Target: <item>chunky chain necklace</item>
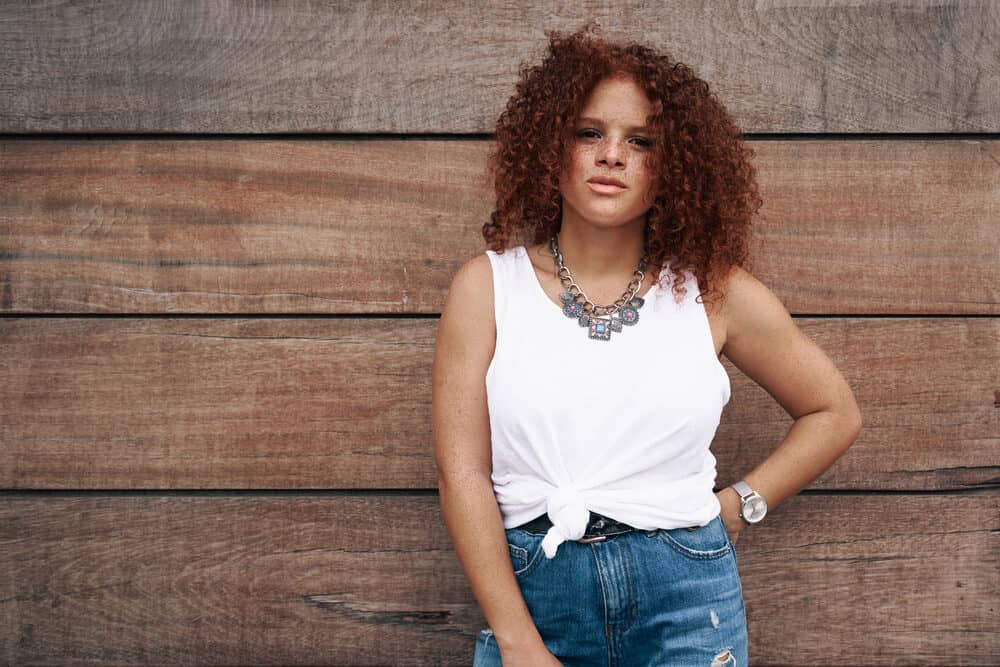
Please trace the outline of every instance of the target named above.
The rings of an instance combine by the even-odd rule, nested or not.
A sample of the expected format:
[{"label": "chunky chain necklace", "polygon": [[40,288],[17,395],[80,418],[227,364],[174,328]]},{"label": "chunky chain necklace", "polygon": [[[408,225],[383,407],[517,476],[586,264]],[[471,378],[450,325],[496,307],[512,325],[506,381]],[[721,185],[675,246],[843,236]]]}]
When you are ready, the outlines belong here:
[{"label": "chunky chain necklace", "polygon": [[632,326],[639,321],[639,309],[644,305],[644,299],[636,296],[642,284],[648,259],[648,252],[645,248],[634,274],[622,296],[613,303],[605,306],[598,306],[591,302],[581,288],[575,283],[569,270],[565,265],[558,247],[557,235],[553,235],[549,244],[557,269],[557,275],[566,290],[558,295],[563,304],[563,314],[569,318],[576,318],[580,327],[588,327],[590,340],[610,340],[611,332],[622,332],[623,325]]}]

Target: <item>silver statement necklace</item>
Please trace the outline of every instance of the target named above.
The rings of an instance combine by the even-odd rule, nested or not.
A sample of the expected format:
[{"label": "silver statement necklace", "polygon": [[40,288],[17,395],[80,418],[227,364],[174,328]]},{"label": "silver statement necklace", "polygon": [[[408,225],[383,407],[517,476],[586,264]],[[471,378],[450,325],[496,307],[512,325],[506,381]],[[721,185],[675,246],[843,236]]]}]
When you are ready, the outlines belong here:
[{"label": "silver statement necklace", "polygon": [[590,340],[610,340],[611,332],[621,332],[624,326],[634,326],[639,320],[639,309],[644,305],[644,299],[636,296],[642,284],[648,259],[648,252],[645,248],[636,270],[625,291],[613,304],[598,306],[591,302],[581,288],[575,283],[569,270],[565,265],[558,244],[557,235],[553,234],[549,245],[557,267],[557,274],[565,290],[558,295],[563,304],[563,314],[569,318],[576,318],[580,327],[588,327]]}]

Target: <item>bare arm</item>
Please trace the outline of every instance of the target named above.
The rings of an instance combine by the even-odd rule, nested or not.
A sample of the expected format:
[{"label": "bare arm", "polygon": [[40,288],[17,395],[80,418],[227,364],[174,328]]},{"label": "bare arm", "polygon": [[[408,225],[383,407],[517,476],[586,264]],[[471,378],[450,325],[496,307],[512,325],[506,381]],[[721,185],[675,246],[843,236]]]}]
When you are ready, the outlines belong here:
[{"label": "bare arm", "polygon": [[[737,268],[729,279],[725,304],[726,338],[723,353],[750,378],[765,389],[795,420],[784,439],[769,457],[743,477],[749,485],[764,497],[771,509],[803,488],[830,467],[855,441],[861,428],[861,415],[849,385],[824,352],[801,332],[780,300],[765,286],[745,270]],[[738,503],[738,492],[727,486],[733,509]]]},{"label": "bare arm", "polygon": [[492,455],[485,382],[485,375],[494,350],[496,330],[493,309],[492,270],[484,253],[466,263],[455,276],[439,323],[433,369],[432,410],[434,447],[442,512],[458,558],[475,596],[502,650],[515,644],[543,646],[515,577],[500,513],[491,481]]}]

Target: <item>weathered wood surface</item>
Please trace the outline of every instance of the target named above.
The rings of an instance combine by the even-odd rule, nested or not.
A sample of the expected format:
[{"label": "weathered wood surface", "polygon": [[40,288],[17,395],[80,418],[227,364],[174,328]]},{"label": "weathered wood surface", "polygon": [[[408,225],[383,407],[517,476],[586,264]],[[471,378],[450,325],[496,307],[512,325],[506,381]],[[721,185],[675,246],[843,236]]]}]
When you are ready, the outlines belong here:
[{"label": "weathered wood surface", "polygon": [[[455,557],[434,496],[326,495],[7,495],[0,504],[0,661],[6,664],[246,664],[471,665],[474,635],[485,623]],[[793,497],[773,512],[766,522],[742,533],[736,546],[755,665],[984,665],[1000,652],[1000,494],[991,493],[891,495],[810,494]]]},{"label": "weathered wood surface", "polygon": [[[480,231],[493,205],[485,170],[486,142],[426,140],[194,140],[0,140],[0,313],[440,313],[450,279],[461,263],[484,249]],[[1000,141],[836,140],[753,141],[765,204],[759,224],[755,272],[795,314],[1000,314]]]},{"label": "weathered wood surface", "polygon": [[1000,639],[1000,494],[993,492],[961,495],[800,495],[778,508],[766,530],[763,524],[742,532],[736,546],[747,607],[753,665],[970,665],[995,663]]},{"label": "weathered wood surface", "polygon": [[[199,318],[45,318],[0,319],[0,487],[50,489],[363,488],[435,488],[430,421],[431,367],[437,320],[418,318],[203,319]],[[802,318],[796,322],[841,368],[862,407],[864,427],[858,443],[810,487],[816,489],[961,489],[1000,485],[1000,412],[995,401],[1000,360],[1000,320],[993,318]],[[713,448],[719,462],[719,485],[730,483],[759,463],[782,440],[792,421],[771,397],[725,360],[734,390]]]},{"label": "weathered wood surface", "polygon": [[886,5],[843,0],[824,2],[718,2],[703,0],[665,3],[537,2],[492,3],[381,1],[326,3],[172,3],[120,0],[113,2],[2,3],[0,15],[0,132],[337,132],[450,133],[489,132],[514,87],[519,62],[539,60],[545,45],[544,29],[574,30],[589,16],[598,19],[609,37],[651,43],[691,66],[711,85],[747,132],[1000,132],[1000,6],[989,1],[915,2]]},{"label": "weathered wood surface", "polygon": [[[1000,291],[1000,146],[975,134],[1000,132],[1000,4],[980,1],[892,3],[823,2],[529,3],[239,3],[83,2],[0,3],[0,133],[55,133],[52,138],[0,138],[0,490],[0,664],[216,664],[469,665],[475,632],[485,624],[451,548],[438,508],[430,430],[430,372],[436,323],[451,275],[465,259],[483,251],[479,230],[491,210],[483,137],[437,138],[417,134],[488,134],[516,81],[518,63],[542,55],[545,28],[571,30],[593,15],[612,38],[636,37],[669,51],[706,79],[746,133],[818,133],[815,139],[753,140],[764,200],[754,272],[798,315],[798,323],[842,368],[864,410],[862,439],[826,473],[741,537],[737,549],[748,612],[753,665],[1000,665],[1000,318]],[[725,362],[734,390],[715,443],[720,489],[763,459],[792,423],[772,398]],[[71,135],[100,133],[210,133],[211,139]],[[885,139],[884,134],[942,132],[940,139]],[[823,133],[882,134],[874,139],[821,138]],[[55,317],[51,314],[142,315],[149,317]],[[402,134],[399,138],[310,135]],[[233,317],[158,318],[179,313]],[[284,141],[264,133],[302,133]]]}]

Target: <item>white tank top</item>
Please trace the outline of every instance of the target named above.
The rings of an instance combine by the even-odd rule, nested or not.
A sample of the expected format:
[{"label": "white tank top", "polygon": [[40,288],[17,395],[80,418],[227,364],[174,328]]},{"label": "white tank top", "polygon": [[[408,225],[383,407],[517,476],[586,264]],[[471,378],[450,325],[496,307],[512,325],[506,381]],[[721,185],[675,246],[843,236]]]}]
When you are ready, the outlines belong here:
[{"label": "white tank top", "polygon": [[[695,277],[688,271],[683,302],[675,302],[668,279],[646,292],[637,323],[612,333],[609,340],[595,340],[544,293],[523,245],[498,253],[486,250],[492,266],[497,335],[495,352],[485,375],[492,444],[492,481],[505,528],[515,527],[546,513],[553,524],[542,543],[547,558],[553,558],[560,543],[582,538],[591,510],[643,530],[706,525],[722,509],[713,491],[717,463],[709,447],[731,393],[729,377],[716,355],[705,307],[694,299],[700,294]],[[665,267],[660,278],[673,275]]]}]

